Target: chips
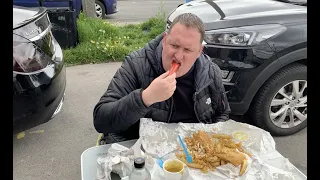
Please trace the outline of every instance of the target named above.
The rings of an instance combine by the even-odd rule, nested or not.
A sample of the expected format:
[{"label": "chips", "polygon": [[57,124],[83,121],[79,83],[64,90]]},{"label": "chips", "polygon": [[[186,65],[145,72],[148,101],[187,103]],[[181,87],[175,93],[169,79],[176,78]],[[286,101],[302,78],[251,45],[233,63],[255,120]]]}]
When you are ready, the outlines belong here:
[{"label": "chips", "polygon": [[180,152],[176,153],[176,157],[183,162],[188,166],[192,168],[199,169],[205,173],[209,171],[214,171],[218,166],[223,165],[230,163],[237,167],[237,166],[241,165],[240,177],[244,173],[247,167],[247,160],[245,154],[252,156],[248,153],[242,148],[242,143],[233,143],[232,136],[224,134],[213,134],[209,135],[209,134],[203,131],[199,130],[197,133],[193,133],[191,137],[187,137],[184,139],[187,145],[188,150],[193,159],[193,163],[188,163],[186,160],[186,156],[184,152]]}]

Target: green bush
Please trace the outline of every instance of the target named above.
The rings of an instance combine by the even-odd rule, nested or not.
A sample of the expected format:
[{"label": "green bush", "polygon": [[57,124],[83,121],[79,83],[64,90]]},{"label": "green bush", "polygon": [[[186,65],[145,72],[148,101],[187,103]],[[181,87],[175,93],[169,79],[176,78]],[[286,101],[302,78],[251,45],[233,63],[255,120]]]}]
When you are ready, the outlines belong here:
[{"label": "green bush", "polygon": [[132,51],[141,48],[149,41],[164,31],[166,23],[164,15],[158,15],[140,24],[134,25],[131,24],[122,26],[118,26],[110,23],[105,20],[94,18],[90,18],[81,13],[77,21],[80,43],[74,48],[63,50],[64,58],[67,65],[72,65],[104,62],[117,61],[122,61],[124,57]]}]

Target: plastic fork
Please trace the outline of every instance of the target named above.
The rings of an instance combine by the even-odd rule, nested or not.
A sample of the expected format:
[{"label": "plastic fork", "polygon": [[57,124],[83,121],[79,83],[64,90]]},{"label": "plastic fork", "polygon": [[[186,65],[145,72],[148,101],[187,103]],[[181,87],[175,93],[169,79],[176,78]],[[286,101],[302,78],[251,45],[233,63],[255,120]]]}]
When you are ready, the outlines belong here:
[{"label": "plastic fork", "polygon": [[193,159],[192,161],[192,155],[191,157],[187,150],[182,139],[180,135],[178,135],[178,137],[182,146],[184,151],[186,155],[186,159],[188,163],[192,163]]},{"label": "plastic fork", "polygon": [[164,161],[161,159],[157,159],[157,162],[160,167],[163,168]]}]

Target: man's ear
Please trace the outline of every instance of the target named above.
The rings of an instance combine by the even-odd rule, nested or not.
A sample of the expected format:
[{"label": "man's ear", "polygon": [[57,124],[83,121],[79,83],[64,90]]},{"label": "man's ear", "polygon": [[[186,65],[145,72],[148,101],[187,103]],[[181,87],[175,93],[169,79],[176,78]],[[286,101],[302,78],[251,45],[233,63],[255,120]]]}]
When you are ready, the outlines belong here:
[{"label": "man's ear", "polygon": [[167,36],[168,32],[164,32],[162,41],[163,45],[166,41]]}]

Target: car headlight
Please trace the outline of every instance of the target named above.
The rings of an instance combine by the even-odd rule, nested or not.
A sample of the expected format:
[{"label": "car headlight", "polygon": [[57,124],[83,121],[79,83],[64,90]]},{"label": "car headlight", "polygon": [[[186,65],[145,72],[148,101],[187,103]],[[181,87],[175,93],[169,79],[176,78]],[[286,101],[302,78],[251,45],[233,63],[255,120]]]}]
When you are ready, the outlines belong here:
[{"label": "car headlight", "polygon": [[286,27],[279,24],[269,24],[265,25],[260,25],[248,26],[233,28],[215,30],[207,31],[205,35],[204,42],[204,44],[227,45],[236,46],[252,46],[258,44],[263,41],[275,36],[285,31]]}]

